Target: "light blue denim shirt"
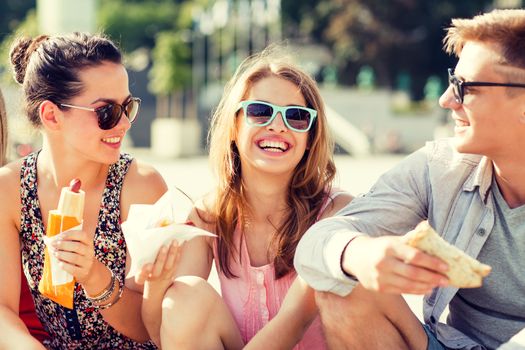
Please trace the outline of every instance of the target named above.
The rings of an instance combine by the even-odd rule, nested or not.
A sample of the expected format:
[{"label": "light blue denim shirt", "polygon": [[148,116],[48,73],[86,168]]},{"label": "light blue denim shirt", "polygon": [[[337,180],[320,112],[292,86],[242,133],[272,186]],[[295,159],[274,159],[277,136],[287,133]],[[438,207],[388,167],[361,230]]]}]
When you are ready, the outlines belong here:
[{"label": "light blue denim shirt", "polygon": [[[492,183],[492,164],[490,160],[482,156],[458,153],[452,146],[450,138],[428,143],[425,147],[412,154],[382,176],[366,195],[356,198],[334,217],[322,220],[311,227],[302,238],[297,248],[294,262],[297,272],[316,290],[332,292],[342,296],[349,294],[357,282],[344,275],[341,269],[340,260],[345,246],[352,237],[365,233],[371,236],[392,235],[402,235],[411,230],[422,220],[428,220],[432,227],[446,240],[464,251],[472,257],[477,257],[494,225],[494,203],[489,191]],[[453,328],[438,321],[445,309],[459,289],[452,287],[434,289],[430,296],[425,297],[423,305],[424,320],[437,335],[438,339],[449,348],[474,349],[479,348],[472,340]]]}]

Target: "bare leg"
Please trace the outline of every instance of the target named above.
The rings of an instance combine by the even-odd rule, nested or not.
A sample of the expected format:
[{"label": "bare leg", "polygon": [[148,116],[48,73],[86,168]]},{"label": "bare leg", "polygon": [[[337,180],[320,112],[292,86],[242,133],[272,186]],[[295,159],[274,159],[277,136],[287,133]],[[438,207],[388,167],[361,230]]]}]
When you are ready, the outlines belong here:
[{"label": "bare leg", "polygon": [[330,349],[405,349],[426,350],[428,339],[419,321],[409,308],[402,296],[380,293],[369,291],[358,285],[349,295],[343,298],[331,293],[316,292],[316,299],[328,344]]},{"label": "bare leg", "polygon": [[161,344],[163,349],[241,349],[243,344],[240,333],[230,312],[220,296],[206,281],[198,277],[190,276],[184,276],[178,278],[166,293],[162,306]]}]

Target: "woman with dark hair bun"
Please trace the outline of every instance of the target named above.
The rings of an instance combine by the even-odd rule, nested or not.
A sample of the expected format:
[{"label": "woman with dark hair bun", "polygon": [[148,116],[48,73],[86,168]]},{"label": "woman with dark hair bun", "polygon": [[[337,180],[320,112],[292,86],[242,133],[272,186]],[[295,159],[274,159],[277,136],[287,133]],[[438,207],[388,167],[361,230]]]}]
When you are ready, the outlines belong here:
[{"label": "woman with dark hair bun", "polygon": [[[129,90],[127,73],[119,49],[104,36],[75,33],[67,36],[40,36],[34,39],[19,39],[12,47],[11,58],[16,80],[23,87],[26,114],[31,123],[41,131],[43,138],[42,149],[0,169],[0,214],[1,236],[0,255],[2,259],[0,266],[0,348],[43,348],[29,334],[18,317],[20,290],[20,260],[30,289],[38,316],[51,337],[44,345],[51,349],[154,349],[141,318],[142,294],[126,287],[124,279],[129,262],[125,241],[119,224],[126,220],[130,203],[154,203],[166,190],[166,184],[156,170],[120,152],[122,141],[138,113],[140,99],[132,96]],[[58,259],[60,267],[74,277],[72,309],[40,293],[39,286],[46,270],[44,255],[46,248],[44,241],[49,211],[56,208],[62,188],[67,187],[72,179],[79,179],[85,195],[82,226],[64,231],[47,246],[47,251]]]}]

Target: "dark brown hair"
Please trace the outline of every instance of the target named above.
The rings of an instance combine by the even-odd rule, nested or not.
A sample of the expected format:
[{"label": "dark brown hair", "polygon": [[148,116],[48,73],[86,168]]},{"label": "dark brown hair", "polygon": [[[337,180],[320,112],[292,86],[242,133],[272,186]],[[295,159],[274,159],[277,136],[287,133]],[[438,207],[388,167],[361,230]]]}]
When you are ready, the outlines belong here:
[{"label": "dark brown hair", "polygon": [[23,85],[26,113],[30,121],[34,126],[39,127],[40,123],[38,108],[43,101],[48,100],[56,104],[65,103],[73,97],[78,95],[84,90],[78,74],[82,69],[99,65],[105,61],[116,63],[122,63],[122,55],[114,43],[102,35],[92,35],[84,33],[74,33],[69,35],[51,37],[44,35],[39,36],[33,39],[29,38],[20,38],[16,40],[11,49],[10,56],[15,79],[18,83]]},{"label": "dark brown hair", "polygon": [[447,29],[447,33],[444,39],[444,48],[447,53],[459,56],[460,52],[467,41],[477,41],[494,43],[501,48],[502,57],[508,65],[525,69],[525,10],[521,9],[499,9],[467,19],[453,19],[451,26]]}]

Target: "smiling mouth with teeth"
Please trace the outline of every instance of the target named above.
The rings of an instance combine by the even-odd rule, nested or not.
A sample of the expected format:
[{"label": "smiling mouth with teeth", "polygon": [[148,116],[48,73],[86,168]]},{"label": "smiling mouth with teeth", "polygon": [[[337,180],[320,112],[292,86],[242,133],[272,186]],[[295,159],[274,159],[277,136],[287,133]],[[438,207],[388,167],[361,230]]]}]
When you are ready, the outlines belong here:
[{"label": "smiling mouth with teeth", "polygon": [[104,142],[114,144],[119,143],[121,139],[120,137],[113,137],[109,138],[105,138],[101,140]]},{"label": "smiling mouth with teeth", "polygon": [[273,152],[284,152],[288,150],[290,145],[285,142],[275,141],[263,140],[258,143],[258,145],[261,149]]},{"label": "smiling mouth with teeth", "polygon": [[458,126],[467,126],[471,125],[466,121],[457,119],[455,121],[455,125]]}]

